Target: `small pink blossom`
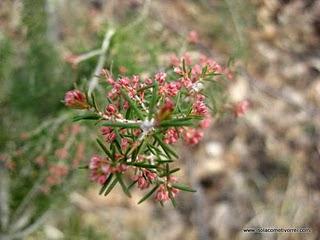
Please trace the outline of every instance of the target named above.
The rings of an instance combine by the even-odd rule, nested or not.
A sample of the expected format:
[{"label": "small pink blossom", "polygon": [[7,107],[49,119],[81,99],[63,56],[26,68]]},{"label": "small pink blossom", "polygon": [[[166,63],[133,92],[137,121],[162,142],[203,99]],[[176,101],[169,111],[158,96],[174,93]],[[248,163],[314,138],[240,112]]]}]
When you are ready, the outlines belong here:
[{"label": "small pink blossom", "polygon": [[70,90],[72,91],[68,91],[65,95],[64,101],[66,106],[67,106],[71,108],[78,109],[87,109],[89,105],[88,105],[86,97],[81,91],[77,90]]},{"label": "small pink blossom", "polygon": [[188,33],[187,41],[190,43],[195,44],[199,42],[199,35],[197,31],[193,30]]},{"label": "small pink blossom", "polygon": [[147,188],[151,185],[150,184],[146,179],[144,176],[140,175],[139,176],[135,176],[134,180],[137,181],[138,187],[138,188],[142,190]]},{"label": "small pink blossom", "polygon": [[91,180],[96,182],[102,185],[106,180],[110,172],[110,166],[107,160],[106,159],[99,156],[94,156],[90,159],[89,168],[91,171]]},{"label": "small pink blossom", "polygon": [[105,110],[106,114],[110,116],[117,112],[117,108],[114,106],[116,105],[110,104],[106,106]]},{"label": "small pink blossom", "polygon": [[153,172],[152,172],[149,170],[144,170],[144,173],[147,178],[151,181],[155,180],[157,178],[157,174]]},{"label": "small pink blossom", "polygon": [[189,128],[185,131],[184,138],[184,140],[187,144],[194,145],[198,144],[202,138],[203,138],[204,134],[203,132],[197,129]]},{"label": "small pink blossom", "polygon": [[155,80],[159,82],[159,84],[163,84],[165,82],[166,78],[166,73],[162,72],[158,72],[155,76]]},{"label": "small pink blossom", "polygon": [[166,84],[160,88],[160,93],[164,95],[170,96],[171,97],[177,95],[177,94],[179,91],[181,87],[181,84],[178,82],[171,82]]},{"label": "small pink blossom", "polygon": [[172,112],[174,108],[174,104],[172,100],[170,98],[166,98],[164,104],[161,106],[160,110],[157,115],[156,118],[157,121],[160,122],[163,120],[168,118]]},{"label": "small pink blossom", "polygon": [[183,72],[181,68],[179,67],[174,67],[174,72],[180,75],[183,75]]},{"label": "small pink blossom", "polygon": [[177,142],[179,138],[179,135],[175,128],[169,128],[166,132],[164,138],[163,142],[164,141],[167,144],[172,144]]},{"label": "small pink blossom", "polygon": [[193,109],[196,114],[203,115],[207,114],[208,110],[206,104],[202,101],[199,100],[195,102],[193,106]]},{"label": "small pink blossom", "polygon": [[64,176],[65,177],[68,173],[68,167],[64,165],[60,164],[56,164],[49,167],[49,174],[46,179],[45,184],[47,187],[48,188],[50,189],[52,186],[60,184],[62,181]]},{"label": "small pink blossom", "polygon": [[122,86],[129,86],[130,82],[130,79],[128,77],[124,77],[119,80],[119,84]]},{"label": "small pink blossom", "polygon": [[122,138],[121,141],[121,148],[124,152],[126,150],[129,144],[129,142],[127,138]]},{"label": "small pink blossom", "polygon": [[192,83],[191,79],[187,77],[183,77],[182,79],[181,77],[181,82],[184,87],[188,89],[190,89],[192,87]]},{"label": "small pink blossom", "polygon": [[189,53],[187,52],[185,52],[182,57],[182,61],[183,59],[187,67],[188,66],[192,65],[192,59]]},{"label": "small pink blossom", "polygon": [[124,74],[129,70],[124,66],[120,66],[119,69],[120,74]]},{"label": "small pink blossom", "polygon": [[46,161],[46,158],[42,155],[40,155],[36,157],[35,161],[37,165],[41,167],[45,165]]},{"label": "small pink blossom", "polygon": [[175,55],[177,54],[172,54],[170,57],[170,64],[175,67],[178,67],[180,64],[180,59]]},{"label": "small pink blossom", "polygon": [[63,160],[61,159],[65,159],[67,158],[69,154],[67,149],[65,148],[59,148],[61,149],[57,149],[55,152],[55,155],[57,158]]},{"label": "small pink blossom", "polygon": [[155,196],[155,200],[160,201],[168,201],[169,199],[169,194],[167,190],[166,190],[164,185],[161,185],[156,192]]},{"label": "small pink blossom", "polygon": [[248,110],[250,106],[250,102],[247,100],[243,100],[238,102],[234,105],[234,113],[236,117],[242,117]]},{"label": "small pink blossom", "polygon": [[111,127],[101,127],[101,132],[102,134],[105,138],[106,142],[109,142],[110,143],[114,141],[116,137],[116,134]]},{"label": "small pink blossom", "polygon": [[210,115],[206,115],[204,119],[200,121],[199,126],[201,129],[206,129],[210,127],[212,123],[212,117]]}]

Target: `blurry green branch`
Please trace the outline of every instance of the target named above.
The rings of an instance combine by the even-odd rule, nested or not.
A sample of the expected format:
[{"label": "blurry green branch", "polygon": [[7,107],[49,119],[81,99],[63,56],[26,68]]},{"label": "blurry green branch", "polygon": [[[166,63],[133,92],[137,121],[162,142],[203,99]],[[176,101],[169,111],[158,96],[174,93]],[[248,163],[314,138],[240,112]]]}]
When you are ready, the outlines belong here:
[{"label": "blurry green branch", "polygon": [[3,163],[3,162],[0,161],[0,227],[1,231],[6,231],[8,226],[9,220],[10,209],[9,208],[9,180],[8,172]]},{"label": "blurry green branch", "polygon": [[123,31],[126,31],[131,29],[138,25],[144,21],[148,15],[150,8],[151,4],[151,0],[145,0],[145,2],[142,10],[138,18],[137,19],[126,26],[124,27]]},{"label": "blurry green branch", "polygon": [[89,82],[89,87],[88,94],[91,95],[91,94],[96,87],[97,87],[99,78],[97,77],[100,75],[105,63],[106,59],[106,54],[109,48],[111,40],[115,33],[115,29],[114,28],[110,28],[105,34],[103,42],[101,47],[99,59],[94,71],[92,77]]}]

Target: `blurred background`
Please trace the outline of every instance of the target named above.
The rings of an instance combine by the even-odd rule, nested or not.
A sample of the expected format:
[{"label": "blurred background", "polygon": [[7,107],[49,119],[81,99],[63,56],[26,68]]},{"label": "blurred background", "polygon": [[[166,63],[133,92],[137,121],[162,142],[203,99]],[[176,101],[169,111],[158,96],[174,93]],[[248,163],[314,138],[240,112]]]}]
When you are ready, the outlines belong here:
[{"label": "blurred background", "polygon": [[[320,239],[320,47],[320,1],[316,0],[56,0],[0,0],[0,239],[77,239],[146,240],[215,239],[219,240],[242,239]],[[99,60],[107,68],[111,68],[114,74],[140,74],[161,70],[167,63],[171,53],[182,53],[186,50],[205,53],[224,65],[230,64],[235,78],[227,85],[226,94],[231,102],[249,99],[252,108],[245,116],[237,119],[230,114],[215,117],[213,125],[202,143],[192,148],[179,147],[183,172],[182,179],[198,190],[195,194],[183,193],[177,198],[178,208],[167,205],[163,208],[151,200],[140,205],[135,204],[142,195],[138,191],[128,200],[118,188],[107,197],[98,196],[98,186],[89,182],[88,173],[78,167],[87,164],[89,155],[98,150],[93,142],[97,133],[90,125],[71,123],[73,112],[66,109],[62,102],[65,92],[77,86],[84,87],[92,80]],[[248,234],[241,230],[248,227],[310,227],[313,233],[303,234]],[[185,45],[190,31],[196,31],[199,39],[194,45]],[[217,99],[225,97],[217,90]]]}]

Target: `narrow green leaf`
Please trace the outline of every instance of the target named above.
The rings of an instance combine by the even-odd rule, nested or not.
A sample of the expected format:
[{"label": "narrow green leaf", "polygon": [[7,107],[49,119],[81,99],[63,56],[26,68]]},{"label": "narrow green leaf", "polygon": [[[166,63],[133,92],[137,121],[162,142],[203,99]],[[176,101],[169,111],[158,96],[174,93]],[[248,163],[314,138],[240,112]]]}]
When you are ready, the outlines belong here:
[{"label": "narrow green leaf", "polygon": [[159,125],[159,127],[173,127],[186,126],[190,126],[194,124],[194,121],[193,123],[192,119],[187,120],[183,119],[179,120],[181,119],[173,119],[169,120],[166,120],[162,121]]},{"label": "narrow green leaf", "polygon": [[101,148],[110,159],[113,159],[113,157],[111,153],[107,148],[101,141],[101,140],[97,138],[96,140],[99,145]]},{"label": "narrow green leaf", "polygon": [[186,63],[184,58],[183,57],[182,64],[183,72],[186,73],[187,72],[186,67]]},{"label": "narrow green leaf", "polygon": [[176,208],[177,204],[175,199],[171,191],[169,191],[169,197],[173,206]]},{"label": "narrow green leaf", "polygon": [[133,181],[128,187],[128,191],[129,190],[136,184],[138,180],[135,180],[137,181]]},{"label": "narrow green leaf", "polygon": [[180,168],[174,168],[176,169],[168,170],[163,174],[160,175],[160,177],[168,176],[171,175],[171,174],[176,172],[180,170]]},{"label": "narrow green leaf", "polygon": [[181,91],[179,91],[179,92],[176,99],[176,104],[175,105],[177,106],[174,111],[175,113],[176,109],[180,114],[182,111],[180,105],[181,95]]},{"label": "narrow green leaf", "polygon": [[156,155],[160,160],[160,156],[165,157],[167,157],[170,158],[170,156],[168,157],[168,155],[167,154],[162,152],[162,151],[155,146],[153,145],[149,145],[148,144],[149,148],[153,149],[155,153],[153,154]]},{"label": "narrow green leaf", "polygon": [[92,93],[91,96],[92,102],[94,107],[97,112],[99,112],[99,110],[97,106],[97,103],[96,102],[94,93]]},{"label": "narrow green leaf", "polygon": [[139,110],[135,102],[133,101],[132,100],[122,88],[121,91],[121,92],[129,103],[132,108],[136,113],[141,120],[144,119],[142,112]]},{"label": "narrow green leaf", "polygon": [[99,195],[103,194],[106,189],[111,181],[113,177],[113,174],[110,174],[106,180],[106,181],[103,185],[100,190]]},{"label": "narrow green leaf", "polygon": [[118,178],[114,178],[114,179],[108,187],[104,194],[104,196],[107,196],[115,186],[117,184],[118,180]]},{"label": "narrow green leaf", "polygon": [[167,160],[157,159],[155,160],[159,163],[171,163],[175,161],[171,160]]},{"label": "narrow green leaf", "polygon": [[151,164],[138,162],[128,162],[127,165],[134,166],[142,168],[146,168],[148,169],[153,168],[157,168],[157,166]]},{"label": "narrow green leaf", "polygon": [[138,147],[136,151],[135,151],[133,156],[132,157],[133,161],[135,161],[137,156],[139,156],[139,154],[143,151],[144,151],[146,145],[146,141],[147,142],[144,138],[141,143]]},{"label": "narrow green leaf", "polygon": [[152,96],[149,108],[149,113],[148,118],[150,121],[152,117],[154,112],[154,109],[156,105],[158,97],[158,85],[157,81],[154,81],[153,88]]},{"label": "narrow green leaf", "polygon": [[174,152],[175,151],[170,148],[172,147],[170,147],[161,140],[159,136],[155,135],[154,136],[154,137],[160,145],[170,159],[171,155],[177,158],[178,158],[178,155]]},{"label": "narrow green leaf", "polygon": [[183,184],[180,184],[176,183],[171,185],[173,186],[171,187],[178,189],[183,190],[181,191],[195,192],[197,191]]},{"label": "narrow green leaf", "polygon": [[205,77],[207,72],[208,66],[207,65],[202,69],[201,78]]},{"label": "narrow green leaf", "polygon": [[108,122],[104,122],[100,125],[103,126],[117,127],[122,128],[140,128],[140,124],[136,123],[128,123],[118,122],[106,121]]},{"label": "narrow green leaf", "polygon": [[85,165],[83,166],[79,166],[78,169],[89,169],[89,165]]},{"label": "narrow green leaf", "polygon": [[123,180],[122,175],[123,174],[117,173],[116,172],[116,177],[118,180],[121,186],[124,193],[130,198],[131,198],[131,195],[128,189]]},{"label": "narrow green leaf", "polygon": [[77,116],[74,116],[72,120],[74,122],[80,121],[83,120],[97,120],[102,118],[98,115],[94,113],[88,113],[86,114],[81,115]]},{"label": "narrow green leaf", "polygon": [[150,197],[158,188],[160,185],[156,185],[153,189],[146,194],[138,203],[139,204],[140,204]]}]

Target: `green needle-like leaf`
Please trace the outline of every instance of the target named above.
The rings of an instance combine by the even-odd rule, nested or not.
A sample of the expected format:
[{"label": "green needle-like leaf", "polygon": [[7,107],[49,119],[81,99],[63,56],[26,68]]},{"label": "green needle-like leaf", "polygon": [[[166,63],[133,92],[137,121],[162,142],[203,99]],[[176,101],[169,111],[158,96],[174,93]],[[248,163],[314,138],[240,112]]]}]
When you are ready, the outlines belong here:
[{"label": "green needle-like leaf", "polygon": [[148,114],[149,121],[152,117],[154,112],[154,109],[157,103],[158,95],[158,85],[157,81],[154,81],[153,88],[152,96],[149,108],[149,116]]},{"label": "green needle-like leaf", "polygon": [[111,153],[107,148],[101,141],[100,139],[96,139],[97,142],[101,148],[110,159],[113,159],[113,157]]},{"label": "green needle-like leaf", "polygon": [[107,196],[115,186],[117,184],[118,180],[118,178],[114,178],[114,179],[108,187],[104,194],[104,196]]},{"label": "green needle-like leaf", "polygon": [[101,117],[95,113],[88,113],[86,114],[81,115],[77,116],[74,116],[72,120],[74,121],[72,122],[75,122],[83,120],[96,120],[101,119]]},{"label": "green needle-like leaf", "polygon": [[171,156],[175,156],[173,157],[178,158],[178,155],[174,152],[175,151],[170,148],[172,147],[170,147],[161,140],[159,136],[155,135],[154,136],[154,137],[160,145],[170,159]]},{"label": "green needle-like leaf", "polygon": [[160,185],[156,185],[153,189],[144,196],[138,203],[139,204],[140,204],[150,197],[158,188]]},{"label": "green needle-like leaf", "polygon": [[128,123],[120,122],[110,121],[106,121],[108,122],[104,122],[100,125],[103,126],[115,127],[124,128],[140,128],[140,124],[136,123]]},{"label": "green needle-like leaf", "polygon": [[129,103],[130,106],[136,113],[141,120],[144,119],[142,112],[141,112],[134,101],[132,101],[132,100],[122,88],[121,91],[121,92],[126,99]]},{"label": "green needle-like leaf", "polygon": [[127,164],[127,165],[134,166],[142,168],[150,169],[151,168],[157,168],[157,166],[151,164],[138,162],[130,162],[128,163]]},{"label": "green needle-like leaf", "polygon": [[110,183],[113,177],[113,174],[110,174],[106,181],[103,185],[100,190],[99,195],[103,194],[106,189]]},{"label": "green needle-like leaf", "polygon": [[171,174],[176,172],[180,170],[180,168],[174,168],[176,169],[169,170],[163,174],[160,175],[160,177],[168,176],[171,175]]},{"label": "green needle-like leaf", "polygon": [[169,197],[173,206],[176,207],[177,205],[176,201],[171,191],[169,191]]},{"label": "green needle-like leaf", "polygon": [[159,125],[161,127],[175,127],[186,126],[190,126],[194,124],[194,123],[192,119],[185,120],[187,119],[169,119],[171,120],[166,120],[162,121]]},{"label": "green needle-like leaf", "polygon": [[195,192],[197,191],[183,184],[180,184],[176,183],[171,185],[173,186],[171,187],[178,189],[183,190],[181,191]]},{"label": "green needle-like leaf", "polygon": [[116,177],[118,180],[121,186],[124,193],[129,197],[131,197],[131,195],[128,189],[123,180],[122,175],[123,174],[117,173],[116,172]]}]

